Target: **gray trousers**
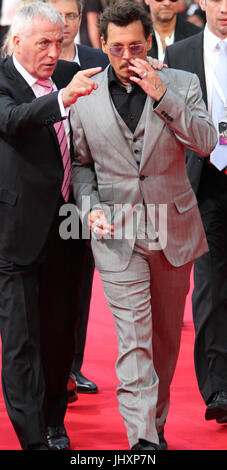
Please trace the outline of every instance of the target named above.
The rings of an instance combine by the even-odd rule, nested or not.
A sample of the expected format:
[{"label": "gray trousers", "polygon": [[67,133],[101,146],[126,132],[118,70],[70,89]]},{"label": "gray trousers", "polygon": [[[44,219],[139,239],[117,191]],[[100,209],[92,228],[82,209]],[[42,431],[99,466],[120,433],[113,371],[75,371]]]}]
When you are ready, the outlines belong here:
[{"label": "gray trousers", "polygon": [[149,250],[150,243],[144,225],[140,230],[129,265],[125,271],[117,272],[100,272],[105,294],[110,308],[114,316],[117,332],[119,354],[116,364],[116,372],[120,383],[117,389],[119,408],[125,424],[130,447],[137,443],[140,438],[159,444],[158,434],[164,427],[169,407],[170,386],[176,366],[180,345],[181,331],[186,297],[190,286],[190,273],[192,266],[191,262],[177,268],[171,265],[165,257],[162,250]]}]

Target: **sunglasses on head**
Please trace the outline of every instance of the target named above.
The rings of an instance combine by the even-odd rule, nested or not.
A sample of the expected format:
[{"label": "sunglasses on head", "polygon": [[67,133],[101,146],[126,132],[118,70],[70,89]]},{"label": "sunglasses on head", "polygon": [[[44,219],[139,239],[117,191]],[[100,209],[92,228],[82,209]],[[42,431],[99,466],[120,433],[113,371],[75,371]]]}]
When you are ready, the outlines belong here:
[{"label": "sunglasses on head", "polygon": [[109,50],[112,55],[117,57],[121,57],[123,55],[124,51],[125,48],[129,50],[131,54],[136,56],[141,54],[144,51],[145,47],[143,44],[134,44],[127,46],[127,47],[119,45],[113,46],[110,47]]}]

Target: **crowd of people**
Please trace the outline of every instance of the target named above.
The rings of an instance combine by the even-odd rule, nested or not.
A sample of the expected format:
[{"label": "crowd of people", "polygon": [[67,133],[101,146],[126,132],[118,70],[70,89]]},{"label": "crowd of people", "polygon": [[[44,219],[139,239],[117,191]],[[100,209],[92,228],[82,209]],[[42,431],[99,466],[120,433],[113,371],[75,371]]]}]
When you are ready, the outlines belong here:
[{"label": "crowd of people", "polygon": [[[82,374],[94,270],[99,269],[105,294],[116,325],[119,351],[116,367],[119,384],[117,391],[120,412],[124,421],[130,449],[134,451],[169,449],[164,433],[169,408],[170,387],[178,359],[185,302],[189,289],[192,266],[194,270],[194,286],[192,302],[195,331],[195,368],[199,389],[206,405],[205,419],[227,423],[227,345],[225,329],[227,309],[227,44],[227,0],[202,0],[192,3],[179,0],[10,0],[1,1],[0,118],[0,210],[1,219],[0,246],[0,327],[2,342],[2,385],[7,411],[23,450],[70,450],[70,441],[64,422],[68,403],[77,400],[79,393],[98,393],[98,385]],[[63,216],[70,221],[63,237],[61,230]]]}]

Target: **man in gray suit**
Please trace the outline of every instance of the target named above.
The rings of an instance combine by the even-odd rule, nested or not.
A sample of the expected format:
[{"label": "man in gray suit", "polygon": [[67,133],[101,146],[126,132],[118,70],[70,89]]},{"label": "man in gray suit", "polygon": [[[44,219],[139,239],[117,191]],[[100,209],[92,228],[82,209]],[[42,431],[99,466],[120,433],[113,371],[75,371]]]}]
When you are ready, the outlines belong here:
[{"label": "man in gray suit", "polygon": [[130,448],[135,450],[168,448],[164,435],[164,426],[168,412],[170,385],[174,372],[179,351],[182,320],[189,283],[192,261],[207,250],[207,244],[199,213],[195,196],[188,179],[185,166],[185,146],[189,147],[201,156],[207,156],[216,143],[216,132],[206,111],[197,77],[189,73],[167,69],[156,72],[146,60],[147,52],[151,45],[151,20],[146,11],[137,2],[117,2],[106,8],[100,19],[99,26],[102,38],[103,51],[108,54],[110,66],[94,78],[99,87],[87,98],[83,98],[71,107],[71,122],[74,135],[75,161],[72,176],[75,197],[85,226],[89,225],[92,235],[92,245],[96,266],[100,271],[106,297],[113,313],[117,329],[119,352],[116,369],[120,383],[117,392],[120,410],[126,426]]}]

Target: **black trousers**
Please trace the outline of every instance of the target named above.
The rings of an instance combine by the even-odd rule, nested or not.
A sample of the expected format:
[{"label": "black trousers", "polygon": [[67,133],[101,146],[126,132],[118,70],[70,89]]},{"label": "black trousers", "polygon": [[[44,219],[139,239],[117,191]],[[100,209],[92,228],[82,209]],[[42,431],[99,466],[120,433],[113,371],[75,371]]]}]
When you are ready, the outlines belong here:
[{"label": "black trousers", "polygon": [[80,278],[77,284],[78,293],[77,296],[78,301],[77,316],[77,321],[75,329],[75,349],[72,367],[72,372],[76,372],[80,371],[83,363],[85,347],[86,343],[87,329],[89,316],[90,305],[92,290],[92,285],[95,265],[93,256],[91,248],[88,240],[81,240],[80,243],[82,262],[83,270],[82,268]]},{"label": "black trousers", "polygon": [[[57,210],[46,244],[37,260],[28,266],[19,266],[6,260],[0,259],[0,326],[2,338],[2,380],[4,396],[9,416],[16,432],[22,448],[26,449],[32,445],[42,442],[45,425],[56,425],[63,422],[67,406],[67,382],[72,363],[75,346],[74,341],[74,333],[76,321],[77,303],[77,291],[76,286],[80,276],[82,260],[80,246],[80,240],[62,240],[59,236],[59,223],[63,220],[59,218]],[[59,206],[64,202],[60,199]]]},{"label": "black trousers", "polygon": [[193,311],[193,316],[196,334],[194,355],[195,359],[195,367],[199,388],[205,402],[208,403],[211,395],[217,391],[227,391],[227,175],[219,171],[212,165],[205,163],[198,194],[199,207],[207,238],[209,248],[209,252],[194,262],[194,289],[192,297]]}]

